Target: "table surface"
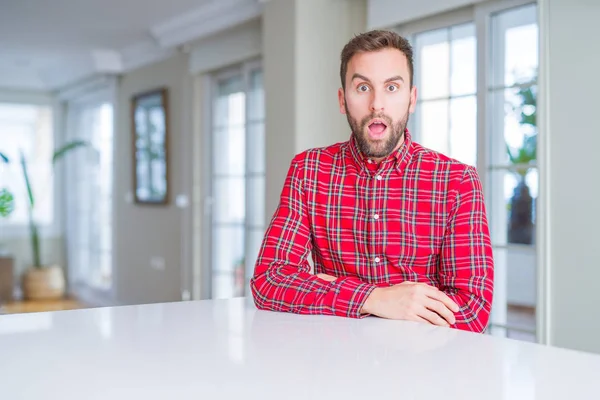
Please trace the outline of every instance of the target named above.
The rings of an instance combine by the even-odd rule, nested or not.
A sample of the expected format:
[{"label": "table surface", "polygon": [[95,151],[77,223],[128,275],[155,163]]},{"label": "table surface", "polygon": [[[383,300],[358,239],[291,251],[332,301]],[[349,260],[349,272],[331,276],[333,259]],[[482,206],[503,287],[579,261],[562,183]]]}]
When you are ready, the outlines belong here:
[{"label": "table surface", "polygon": [[600,356],[411,322],[386,320],[373,317],[358,320],[334,317],[293,315],[256,310],[250,299],[241,299],[168,303],[0,316],[0,397],[7,399],[173,399],[177,398],[214,399],[453,399],[600,399]]}]

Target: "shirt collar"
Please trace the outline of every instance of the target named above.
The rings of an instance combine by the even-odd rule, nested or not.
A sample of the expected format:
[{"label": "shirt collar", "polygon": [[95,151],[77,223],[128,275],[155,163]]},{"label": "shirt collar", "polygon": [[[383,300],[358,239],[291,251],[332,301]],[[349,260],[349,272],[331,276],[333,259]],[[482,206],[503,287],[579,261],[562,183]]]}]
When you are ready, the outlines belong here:
[{"label": "shirt collar", "polygon": [[[413,144],[410,132],[405,128],[405,135],[403,144],[396,150],[387,157],[381,161],[381,165],[383,166],[390,163],[397,172],[399,173],[403,171],[407,165],[412,155],[413,149]],[[349,142],[350,156],[351,160],[359,170],[368,170],[367,164],[370,164],[370,159],[362,154],[359,148],[354,135],[353,134]]]}]

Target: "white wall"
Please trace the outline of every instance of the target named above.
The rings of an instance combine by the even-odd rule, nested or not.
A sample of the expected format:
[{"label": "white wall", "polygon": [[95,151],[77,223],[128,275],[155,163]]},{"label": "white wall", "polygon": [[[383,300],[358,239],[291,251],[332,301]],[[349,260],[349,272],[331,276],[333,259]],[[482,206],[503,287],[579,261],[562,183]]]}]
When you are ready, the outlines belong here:
[{"label": "white wall", "polygon": [[290,5],[290,0],[279,0],[266,2],[263,18],[263,47],[264,51],[263,60],[265,95],[265,106],[266,118],[265,123],[266,145],[266,208],[265,219],[270,219],[278,203],[281,190],[289,164],[296,151],[295,143],[296,109],[296,85],[295,81],[296,69],[296,34],[295,7]]},{"label": "white wall", "polygon": [[303,0],[297,2],[296,15],[296,82],[296,151],[299,152],[309,148],[326,146],[349,139],[351,132],[346,117],[339,112],[337,92],[341,85],[339,72],[340,66],[340,54],[345,44],[355,35],[365,31],[365,1],[341,0],[328,1],[316,0]]},{"label": "white wall", "polygon": [[314,0],[277,0],[266,3],[263,19],[263,38],[266,105],[266,148],[267,152],[266,199],[266,219],[270,219],[277,205],[286,173],[294,155],[308,148],[324,146],[349,139],[350,131],[345,117],[338,112],[337,89],[341,86],[339,77],[340,55],[343,45],[356,34],[366,30],[366,0],[334,0],[330,1]]},{"label": "white wall", "polygon": [[[193,86],[188,70],[188,56],[179,54],[169,59],[123,75],[118,89],[117,130],[115,137],[115,212],[114,231],[116,243],[115,248],[115,266],[116,302],[122,304],[133,304],[181,300],[182,276],[186,267],[182,258],[183,226],[182,210],[175,205],[175,197],[188,189],[185,179],[187,166],[182,150],[190,147],[191,137],[188,109],[192,107],[191,92],[184,89]],[[168,87],[169,117],[169,158],[170,204],[166,206],[146,206],[136,205],[126,200],[132,193],[131,99],[134,94],[163,86]],[[164,258],[165,270],[154,270],[150,264],[153,257]]]},{"label": "white wall", "polygon": [[542,64],[542,77],[545,82],[540,90],[544,101],[541,111],[546,129],[541,132],[547,145],[547,166],[548,185],[546,194],[548,199],[546,222],[548,244],[547,261],[549,277],[549,338],[552,345],[596,352],[600,353],[600,300],[598,296],[600,281],[600,258],[598,254],[600,218],[598,207],[600,196],[600,179],[598,175],[598,151],[600,147],[600,135],[597,121],[600,87],[597,75],[600,68],[600,53],[597,48],[600,35],[600,3],[596,0],[541,0]]},{"label": "white wall", "polygon": [[260,56],[262,50],[261,19],[256,19],[247,23],[196,42],[191,46],[192,50],[190,54],[190,73],[197,74],[218,69],[230,65],[242,62]]}]

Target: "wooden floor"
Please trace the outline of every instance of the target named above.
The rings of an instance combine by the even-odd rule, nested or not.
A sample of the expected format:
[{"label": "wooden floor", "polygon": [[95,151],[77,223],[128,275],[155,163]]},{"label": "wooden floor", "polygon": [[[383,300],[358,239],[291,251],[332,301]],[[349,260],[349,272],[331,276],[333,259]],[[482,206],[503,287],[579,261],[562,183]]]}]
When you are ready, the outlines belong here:
[{"label": "wooden floor", "polygon": [[73,299],[62,299],[60,300],[36,301],[22,301],[0,304],[0,314],[30,313],[39,312],[69,310],[85,308],[83,304]]}]

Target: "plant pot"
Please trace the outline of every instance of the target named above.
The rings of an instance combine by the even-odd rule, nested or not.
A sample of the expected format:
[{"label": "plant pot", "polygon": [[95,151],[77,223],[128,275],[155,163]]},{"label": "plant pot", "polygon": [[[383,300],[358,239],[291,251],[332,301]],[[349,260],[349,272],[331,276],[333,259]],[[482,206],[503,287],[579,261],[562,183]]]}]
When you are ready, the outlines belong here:
[{"label": "plant pot", "polygon": [[523,176],[514,190],[511,200],[511,210],[508,229],[508,243],[532,245],[534,236],[534,226],[532,218],[533,214],[533,199]]},{"label": "plant pot", "polygon": [[63,298],[65,294],[65,279],[63,271],[59,266],[53,266],[38,268],[31,268],[26,271],[23,278],[23,289],[24,297],[28,300],[53,300]]}]

